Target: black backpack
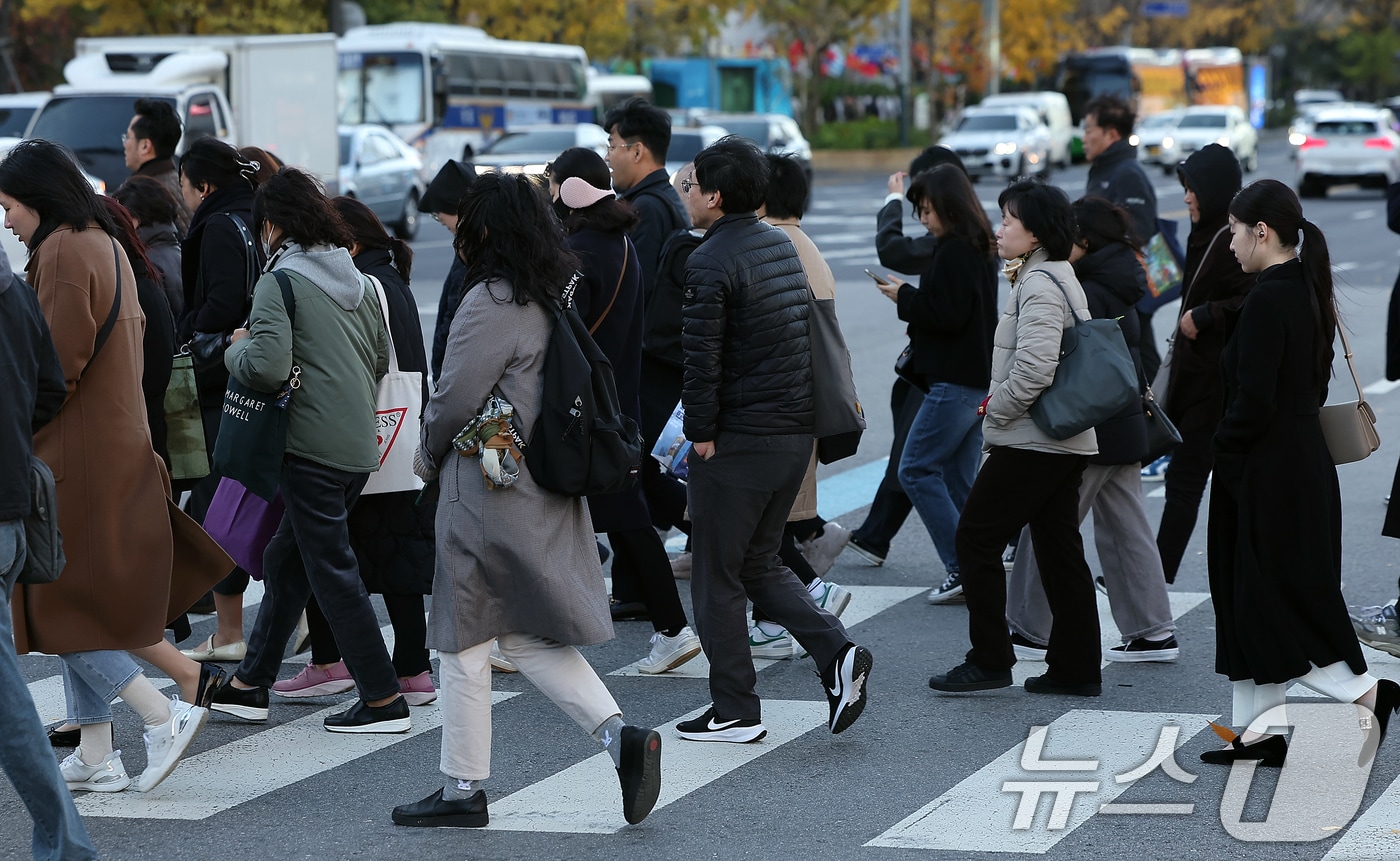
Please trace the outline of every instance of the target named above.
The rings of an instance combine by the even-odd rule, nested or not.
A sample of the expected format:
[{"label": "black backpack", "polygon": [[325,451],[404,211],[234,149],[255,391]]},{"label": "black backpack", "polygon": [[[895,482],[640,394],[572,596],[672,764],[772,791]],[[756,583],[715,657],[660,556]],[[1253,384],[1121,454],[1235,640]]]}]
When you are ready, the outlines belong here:
[{"label": "black backpack", "polygon": [[611,494],[630,488],[636,481],[644,448],[638,423],[621,411],[611,362],[597,345],[571,304],[579,276],[577,272],[564,292],[561,306],[554,308],[555,323],[545,355],[540,411],[524,450],[524,460],[535,483],[546,489],[569,496]]}]

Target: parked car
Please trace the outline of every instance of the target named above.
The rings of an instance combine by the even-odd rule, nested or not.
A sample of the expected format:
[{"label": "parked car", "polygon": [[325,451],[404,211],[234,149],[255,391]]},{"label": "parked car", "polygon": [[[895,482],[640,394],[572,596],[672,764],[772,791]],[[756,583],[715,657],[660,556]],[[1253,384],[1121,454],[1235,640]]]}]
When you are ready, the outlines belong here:
[{"label": "parked car", "polygon": [[665,163],[665,169],[669,175],[674,176],[686,163],[691,162],[700,151],[730,133],[726,128],[715,125],[704,125],[696,127],[687,127],[673,126],[671,140]]},{"label": "parked car", "polygon": [[418,152],[381,126],[373,125],[339,126],[339,192],[364,202],[385,225],[391,226],[397,235],[404,240],[411,240],[417,235],[420,219],[418,203],[425,189],[421,176],[422,160]]},{"label": "parked car", "polygon": [[606,156],[608,133],[594,123],[580,123],[518,127],[507,132],[471,157],[478,174],[496,170],[509,173],[520,173],[542,176],[546,166],[565,150],[574,147],[591,148],[600,155]]},{"label": "parked car", "polygon": [[[1163,168],[1166,173],[1170,174],[1174,172],[1179,161],[1170,161],[1170,155],[1163,152],[1163,145],[1172,134],[1183,112],[1174,109],[1145,116],[1139,120],[1135,133],[1130,139],[1130,143],[1137,146],[1137,159],[1145,165],[1157,165]],[[1173,137],[1171,144],[1176,143]]]},{"label": "parked car", "polygon": [[1159,158],[1161,163],[1172,168],[1195,152],[1213,143],[1229,148],[1240,162],[1244,171],[1251,172],[1258,168],[1258,134],[1241,108],[1234,106],[1194,106],[1184,109],[1171,134],[1163,138]]},{"label": "parked car", "polygon": [[942,137],[939,143],[953,150],[962,160],[969,176],[974,182],[985,176],[1012,179],[1021,176],[1047,173],[1050,168],[1050,132],[1034,109],[1026,107],[973,107],[966,110],[952,131]]},{"label": "parked car", "polygon": [[1353,182],[1382,189],[1400,179],[1400,136],[1396,130],[1396,117],[1390,110],[1371,106],[1348,105],[1317,111],[1296,152],[1297,191],[1301,197],[1325,196],[1330,185]]},{"label": "parked car", "polygon": [[49,92],[26,92],[22,93],[0,95],[0,138],[23,138],[35,114],[50,98]]},{"label": "parked car", "polygon": [[704,113],[697,122],[721,126],[729,133],[753,140],[764,152],[791,155],[801,164],[810,184],[813,178],[812,161],[812,149],[795,120],[783,114],[767,113]]},{"label": "parked car", "polygon": [[1026,106],[1035,109],[1050,132],[1050,160],[1053,165],[1063,168],[1069,167],[1071,163],[1071,147],[1076,131],[1067,97],[1062,93],[1054,91],[1036,91],[1030,92],[999,94],[988,96],[979,103],[978,107]]}]

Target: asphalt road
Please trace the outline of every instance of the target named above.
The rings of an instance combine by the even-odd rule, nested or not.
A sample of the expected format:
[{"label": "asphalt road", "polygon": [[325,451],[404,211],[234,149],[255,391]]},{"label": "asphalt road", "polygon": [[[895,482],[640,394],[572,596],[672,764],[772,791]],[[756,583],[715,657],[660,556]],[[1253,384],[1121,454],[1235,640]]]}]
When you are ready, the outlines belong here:
[{"label": "asphalt road", "polygon": [[[1108,665],[1102,698],[1087,700],[1028,695],[1020,687],[979,695],[943,697],[928,690],[927,677],[959,663],[968,643],[962,606],[930,606],[923,594],[944,576],[926,532],[914,517],[900,534],[884,568],[870,567],[848,552],[827,577],[851,588],[856,597],[845,617],[853,637],[875,653],[868,711],[849,731],[835,738],[825,730],[826,707],[810,661],[765,662],[758,677],[770,737],[755,746],[700,745],[679,740],[668,727],[709,705],[702,663],[659,678],[627,670],[646,651],[649,623],[621,623],[614,641],[584,650],[634,723],[662,727],[665,787],[659,808],[640,826],[623,824],[615,777],[596,745],[523,678],[497,675],[490,829],[476,831],[404,829],[388,821],[392,806],[421,798],[440,784],[437,706],[417,709],[409,736],[355,738],[329,735],[318,727],[323,712],[348,706],[346,696],[275,703],[266,727],[213,717],[182,766],[154,793],[82,798],[79,805],[103,856],[117,859],[224,858],[834,859],[1101,858],[1382,859],[1400,856],[1400,744],[1381,749],[1354,811],[1347,809],[1345,787],[1299,767],[1257,776],[1239,818],[1223,800],[1249,788],[1247,771],[1202,765],[1196,754],[1217,744],[1205,721],[1229,716],[1230,686],[1213,672],[1214,621],[1206,591],[1204,523],[1200,524],[1172,594],[1183,655],[1177,664]],[[1366,461],[1342,467],[1345,593],[1351,603],[1378,603],[1396,596],[1396,545],[1379,534],[1400,438],[1399,397],[1383,379],[1385,310],[1400,245],[1384,226],[1384,201],[1377,192],[1338,189],[1305,209],[1328,236],[1359,373],[1379,417],[1383,448]],[[838,279],[838,309],[871,425],[857,457],[822,469],[822,514],[854,528],[873,493],[891,437],[886,397],[904,332],[890,304],[861,272],[874,267],[874,216],[885,195],[885,176],[836,173],[820,176],[806,229],[826,255]],[[445,232],[427,222],[416,248],[414,283],[428,334],[450,250]],[[0,784],[0,859],[27,857],[28,831],[23,809],[10,788]],[[62,693],[54,657],[21,659],[46,719],[62,715]],[[145,762],[136,717],[118,705],[117,742],[133,775]],[[1293,178],[1282,140],[1266,137],[1258,177]],[[1154,172],[1163,215],[1187,224],[1176,180]],[[1162,738],[1181,767],[1114,781],[1147,762]],[[1375,674],[1400,679],[1400,659],[1367,650]],[[1073,197],[1083,192],[1086,171],[1081,165],[1055,175]],[[1350,379],[1339,359],[1331,400],[1352,400]],[[1022,755],[1032,727],[1050,726],[1039,754]],[[1149,516],[1161,514],[1160,485],[1147,484]],[[1172,309],[1157,314],[1156,336],[1164,340]],[[997,187],[983,182],[977,192],[993,209]],[[1016,679],[1041,672],[1036,664],[1020,664]],[[1286,824],[1305,842],[1280,842]],[[284,676],[294,675],[303,659],[289,657]],[[199,622],[196,637],[208,635],[213,621]],[[1116,643],[1106,608],[1106,640]]]}]

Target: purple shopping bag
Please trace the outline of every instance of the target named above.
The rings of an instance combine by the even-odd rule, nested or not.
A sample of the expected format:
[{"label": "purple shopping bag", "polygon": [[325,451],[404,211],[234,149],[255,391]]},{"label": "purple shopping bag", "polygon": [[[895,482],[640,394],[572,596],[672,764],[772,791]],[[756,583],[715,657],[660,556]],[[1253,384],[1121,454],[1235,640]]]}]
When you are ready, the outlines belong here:
[{"label": "purple shopping bag", "polygon": [[238,480],[222,478],[211,502],[203,524],[205,531],[255,580],[263,579],[263,554],[271,538],[278,528],[285,510],[279,493],[270,502],[249,491]]}]

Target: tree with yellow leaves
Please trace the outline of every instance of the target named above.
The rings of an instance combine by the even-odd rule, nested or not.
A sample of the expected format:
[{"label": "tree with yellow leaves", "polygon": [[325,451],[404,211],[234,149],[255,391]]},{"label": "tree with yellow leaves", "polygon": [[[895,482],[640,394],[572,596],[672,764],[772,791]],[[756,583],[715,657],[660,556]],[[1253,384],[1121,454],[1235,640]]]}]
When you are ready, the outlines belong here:
[{"label": "tree with yellow leaves", "polygon": [[37,20],[68,10],[84,11],[96,16],[87,35],[122,35],[321,32],[327,28],[326,5],[322,0],[25,0],[19,11],[23,20]]},{"label": "tree with yellow leaves", "polygon": [[[1083,47],[1089,34],[1077,13],[1077,0],[1000,0],[1001,65],[1000,78],[1029,84],[1052,73],[1060,55]],[[971,90],[984,93],[993,70],[988,70],[982,0],[942,0],[924,7],[926,14],[937,14],[934,56],[960,72]]]}]

